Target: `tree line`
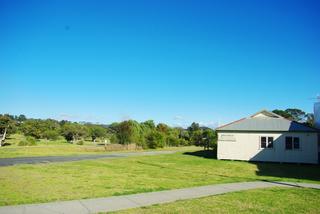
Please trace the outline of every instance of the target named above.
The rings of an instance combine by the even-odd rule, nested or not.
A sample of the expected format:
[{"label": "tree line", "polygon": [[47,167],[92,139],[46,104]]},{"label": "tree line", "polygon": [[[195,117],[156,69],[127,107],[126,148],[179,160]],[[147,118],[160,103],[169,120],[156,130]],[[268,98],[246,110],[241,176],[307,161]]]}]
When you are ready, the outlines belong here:
[{"label": "tree line", "polygon": [[[62,137],[67,141],[71,143],[79,143],[85,139],[90,139],[93,143],[97,140],[103,141],[107,140],[111,143],[128,144],[134,143],[144,148],[159,148],[167,146],[185,146],[192,145],[201,146],[207,149],[211,148],[216,149],[217,136],[215,131],[207,127],[200,127],[198,123],[193,123],[187,128],[175,127],[171,127],[163,123],[155,124],[153,120],[149,120],[144,122],[138,122],[134,120],[129,120],[117,123],[113,123],[109,125],[101,125],[97,124],[72,122],[64,120],[60,121],[49,119],[36,119],[28,118],[24,115],[18,115],[0,114],[0,145],[2,145],[7,137],[11,134],[16,133],[22,133],[30,139],[42,139],[55,140]],[[285,110],[274,109],[273,112],[286,118],[292,120],[314,127],[314,119],[313,114],[305,112],[299,109],[293,108],[289,108]]]},{"label": "tree line", "polygon": [[192,145],[201,146],[207,149],[216,147],[216,139],[217,139],[215,131],[207,127],[202,127],[197,123],[193,123],[186,129],[179,127],[171,127],[163,123],[155,124],[153,120],[149,120],[144,122],[138,122],[134,120],[129,120],[117,123],[113,123],[109,125],[86,123],[71,122],[65,120],[59,121],[51,119],[36,119],[28,118],[23,115],[13,115],[5,114],[0,116],[0,134],[4,135],[2,145],[6,137],[7,137],[11,134],[18,133],[24,134],[31,141],[42,139],[52,140],[56,140],[62,137],[67,141],[71,143],[79,143],[89,139],[93,142],[99,140],[103,142],[107,141],[111,143],[115,143],[127,145],[128,144],[134,143],[144,148],[161,148],[167,146],[185,146]]},{"label": "tree line", "polygon": [[285,110],[274,109],[272,112],[290,120],[298,122],[311,127],[314,127],[314,114],[305,112],[303,110],[295,108],[289,108]]}]

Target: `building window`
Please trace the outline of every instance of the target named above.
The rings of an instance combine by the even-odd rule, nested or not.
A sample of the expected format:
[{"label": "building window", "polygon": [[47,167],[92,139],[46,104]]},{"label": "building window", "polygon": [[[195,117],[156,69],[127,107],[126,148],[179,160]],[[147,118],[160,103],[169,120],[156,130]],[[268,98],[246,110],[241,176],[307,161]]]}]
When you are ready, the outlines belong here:
[{"label": "building window", "polygon": [[267,144],[268,148],[273,148],[273,137],[268,137],[268,146]]},{"label": "building window", "polygon": [[292,137],[286,137],[285,145],[285,149],[288,150],[292,150]]},{"label": "building window", "polygon": [[273,137],[264,137],[264,136],[260,138],[260,147],[261,149],[268,148],[273,148]]},{"label": "building window", "polygon": [[299,150],[300,148],[300,138],[298,137],[286,137],[285,144],[285,149],[288,150]]},{"label": "building window", "polygon": [[294,137],[294,141],[293,139],[294,145],[294,149],[300,149],[300,139],[298,137]]},{"label": "building window", "polygon": [[262,148],[266,148],[266,137],[261,137],[260,147]]}]

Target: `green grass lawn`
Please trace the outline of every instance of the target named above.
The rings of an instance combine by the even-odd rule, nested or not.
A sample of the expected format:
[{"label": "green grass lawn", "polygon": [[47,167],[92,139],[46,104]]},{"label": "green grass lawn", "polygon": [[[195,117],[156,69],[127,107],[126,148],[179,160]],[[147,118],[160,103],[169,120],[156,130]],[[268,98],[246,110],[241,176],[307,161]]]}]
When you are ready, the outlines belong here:
[{"label": "green grass lawn", "polygon": [[299,182],[315,182],[320,183],[320,166],[285,164],[256,164],[244,162],[232,161],[220,161],[215,159],[211,159],[207,152],[195,152],[188,155],[181,152],[168,155],[146,156],[132,157],[120,159],[107,159],[91,160],[63,163],[56,163],[32,165],[20,165],[5,167],[0,167],[0,205],[7,205],[77,199],[102,197],[163,190],[231,182],[261,180],[281,180]]},{"label": "green grass lawn", "polygon": [[9,137],[6,141],[6,146],[0,147],[0,158],[24,157],[37,156],[73,155],[82,154],[94,154],[106,152],[103,146],[98,146],[91,143],[93,142],[86,142],[85,145],[76,145],[68,143],[63,139],[53,140],[46,140],[42,139],[37,141],[35,146],[18,146],[19,142],[25,139],[25,136],[20,134],[14,134]]},{"label": "green grass lawn", "polygon": [[[62,139],[52,141],[42,139],[38,141],[35,146],[17,146],[18,142],[26,138],[20,134],[19,134],[15,134],[10,136],[10,138],[5,142],[10,145],[6,146],[0,147],[0,158],[28,157],[39,156],[59,156],[70,155],[93,154],[102,154],[106,152],[103,145],[98,145],[94,144],[90,141],[85,141],[85,145],[77,145],[68,143]],[[191,151],[199,149],[198,147],[192,146],[185,147],[168,147],[156,150],[174,150]],[[128,152],[126,150],[121,152]]]},{"label": "green grass lawn", "polygon": [[126,210],[117,213],[129,214],[138,213],[178,213],[202,213],[229,213],[288,213],[319,213],[320,209],[319,205],[320,201],[320,190],[300,188],[273,188],[269,189],[261,189],[230,193],[223,195],[214,196],[197,199],[186,200],[165,204]]},{"label": "green grass lawn", "polygon": [[31,146],[8,146],[0,148],[0,158],[26,157],[37,156],[54,156],[67,155],[90,154],[94,154],[105,153],[105,149],[103,147],[91,146],[82,145],[82,146],[78,145],[68,144],[65,143],[60,145],[56,144],[43,145]]}]

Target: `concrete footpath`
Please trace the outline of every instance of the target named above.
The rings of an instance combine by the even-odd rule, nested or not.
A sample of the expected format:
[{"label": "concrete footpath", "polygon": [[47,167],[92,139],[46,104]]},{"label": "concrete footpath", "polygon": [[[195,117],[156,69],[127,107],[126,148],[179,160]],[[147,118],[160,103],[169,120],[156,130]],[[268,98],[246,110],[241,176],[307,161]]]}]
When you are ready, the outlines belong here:
[{"label": "concrete footpath", "polygon": [[67,201],[36,204],[32,204],[13,206],[6,206],[0,207],[0,214],[50,214],[64,213],[73,214],[83,214],[103,212],[114,211],[151,205],[172,202],[179,200],[196,198],[215,195],[244,190],[274,187],[300,187],[320,189],[320,184],[295,183],[285,182],[274,182],[257,181],[253,182],[247,182],[224,184],[211,185],[189,188],[171,190],[155,192],[135,194],[130,195],[91,199]]}]

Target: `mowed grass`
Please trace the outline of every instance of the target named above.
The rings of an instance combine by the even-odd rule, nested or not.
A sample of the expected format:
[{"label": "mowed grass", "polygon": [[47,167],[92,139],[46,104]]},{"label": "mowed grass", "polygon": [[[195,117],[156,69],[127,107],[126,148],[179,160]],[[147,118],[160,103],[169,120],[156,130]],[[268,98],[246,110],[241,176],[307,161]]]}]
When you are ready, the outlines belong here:
[{"label": "mowed grass", "polygon": [[91,155],[98,154],[103,154],[115,152],[117,153],[122,152],[130,152],[153,151],[192,151],[200,149],[194,146],[174,147],[168,147],[156,149],[136,150],[124,150],[106,151],[104,146],[99,146],[91,145],[93,146],[85,145],[76,145],[63,143],[59,144],[54,144],[52,143],[47,145],[27,146],[14,146],[4,147],[0,148],[0,162],[2,158],[8,158],[25,157],[48,156],[69,156],[76,155],[93,154]]},{"label": "mowed grass", "polygon": [[[19,134],[15,134],[10,136],[8,140],[6,140],[7,146],[0,147],[0,158],[30,157],[41,156],[68,156],[72,155],[93,154],[102,154],[111,151],[106,151],[103,145],[98,145],[94,144],[90,141],[85,141],[85,145],[79,145],[68,143],[63,139],[53,140],[43,140],[45,139],[38,140],[36,146],[17,146],[18,142],[25,139],[25,136]],[[169,147],[158,149],[156,150],[170,150],[193,151],[199,149],[199,147],[191,146],[186,146],[184,147]],[[132,152],[136,151],[139,152],[139,150],[123,150],[120,152]],[[147,151],[152,151],[152,149],[148,149]]]},{"label": "mowed grass", "polygon": [[203,152],[189,152],[189,156],[181,152],[167,155],[147,156],[132,157],[120,159],[104,159],[63,163],[56,163],[32,165],[21,165],[6,167],[0,167],[0,205],[7,205],[44,202],[64,200],[80,199],[111,196],[189,187],[213,184],[243,181],[264,180],[277,181],[281,180],[299,182],[315,182],[320,183],[320,166],[285,164],[256,164],[244,162],[230,161],[221,161],[209,158],[208,152]]},{"label": "mowed grass", "polygon": [[58,156],[69,155],[92,154],[100,154],[105,153],[105,151],[104,147],[80,145],[75,145],[71,144],[61,143],[60,145],[56,144],[52,145],[52,144],[47,145],[27,146],[9,146],[1,148],[0,149],[0,158],[7,158],[22,157],[45,156]]},{"label": "mowed grass", "polygon": [[223,195],[214,196],[197,199],[187,200],[165,204],[126,210],[116,213],[123,214],[132,214],[137,213],[141,214],[154,213],[182,213],[186,214],[191,213],[209,213],[207,214],[216,213],[273,213],[320,213],[320,209],[319,205],[320,201],[320,190],[300,188],[273,188],[269,189],[261,189],[230,193]]},{"label": "mowed grass", "polygon": [[94,145],[90,142],[86,142],[86,145],[76,145],[68,143],[62,138],[55,140],[46,140],[42,139],[37,141],[35,146],[18,146],[18,143],[23,140],[25,140],[25,136],[20,134],[15,134],[10,136],[6,141],[6,146],[0,147],[0,158],[26,157],[39,156],[54,156],[67,155],[90,154],[94,154],[106,152],[103,146],[98,146]]}]

